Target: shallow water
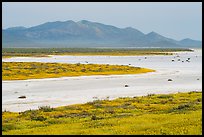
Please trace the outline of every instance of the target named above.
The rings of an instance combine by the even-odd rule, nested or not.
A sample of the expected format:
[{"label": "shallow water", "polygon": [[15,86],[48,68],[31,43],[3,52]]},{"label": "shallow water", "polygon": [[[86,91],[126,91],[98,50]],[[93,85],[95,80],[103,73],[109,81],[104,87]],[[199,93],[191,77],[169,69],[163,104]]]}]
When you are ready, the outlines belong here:
[{"label": "shallow water", "polygon": [[[112,64],[127,65],[150,68],[156,70],[156,72],[146,73],[147,74],[127,75],[94,76],[66,77],[60,78],[40,79],[9,81],[2,81],[2,110],[17,111],[22,111],[30,109],[36,109],[40,106],[48,105],[54,107],[78,103],[83,103],[88,101],[92,101],[96,97],[100,99],[104,99],[108,96],[111,100],[118,97],[133,96],[138,96],[156,93],[168,93],[192,91],[202,91],[202,50],[195,50],[195,52],[182,52],[172,56],[66,56],[36,57],[21,57],[2,59],[2,61],[15,62],[13,61],[22,62],[49,62],[72,63],[80,63],[87,64],[86,62],[90,63],[105,64]],[[17,98],[22,95],[26,95],[27,99],[19,99]],[[190,58],[190,62],[186,62],[186,58]],[[170,77],[173,81],[167,81]],[[124,87],[125,83],[130,87]],[[175,61],[171,62],[173,58]],[[182,61],[178,61],[179,58]]]}]

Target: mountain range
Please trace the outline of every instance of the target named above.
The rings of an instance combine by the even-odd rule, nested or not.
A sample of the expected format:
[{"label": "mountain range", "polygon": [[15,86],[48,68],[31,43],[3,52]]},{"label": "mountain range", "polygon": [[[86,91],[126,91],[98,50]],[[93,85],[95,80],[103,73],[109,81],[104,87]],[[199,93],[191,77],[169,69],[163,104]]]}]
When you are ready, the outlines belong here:
[{"label": "mountain range", "polygon": [[152,47],[187,48],[195,48],[203,46],[201,41],[194,40],[187,38],[179,41],[169,38],[163,36],[155,32],[151,32],[146,34],[132,27],[120,28],[113,26],[100,23],[83,20],[76,22],[71,20],[63,21],[49,22],[39,25],[27,28],[23,27],[14,27],[2,30],[2,46],[5,47]]}]

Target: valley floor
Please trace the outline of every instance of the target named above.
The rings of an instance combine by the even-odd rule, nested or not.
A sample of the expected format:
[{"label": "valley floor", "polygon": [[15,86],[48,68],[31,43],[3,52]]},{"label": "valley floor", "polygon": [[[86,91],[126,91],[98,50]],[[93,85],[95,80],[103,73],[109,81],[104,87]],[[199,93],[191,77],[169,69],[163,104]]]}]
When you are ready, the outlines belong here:
[{"label": "valley floor", "polygon": [[[3,70],[9,72],[10,67],[18,63],[17,67],[21,66],[21,62],[40,62],[41,64],[48,63],[72,63],[76,65],[77,63],[84,64],[87,62],[95,64],[107,64],[114,65],[114,64],[127,66],[129,64],[134,67],[150,68],[157,71],[141,74],[95,76],[65,77],[57,78],[22,80],[2,80],[2,135],[35,134],[48,134],[52,135],[71,134],[91,135],[98,134],[102,134],[111,135],[115,134],[158,135],[170,135],[174,134],[183,135],[202,135],[202,51],[192,53],[186,52],[181,53],[170,56],[148,56],[146,59],[145,56],[55,56],[39,58],[29,57],[21,57],[2,59],[3,63],[8,65]],[[27,71],[31,68],[27,67],[21,71]],[[40,66],[31,65],[34,69]],[[17,98],[23,95],[27,98]],[[19,69],[12,77],[18,74]],[[43,72],[46,73],[46,65]],[[101,69],[93,67],[98,71]]]}]

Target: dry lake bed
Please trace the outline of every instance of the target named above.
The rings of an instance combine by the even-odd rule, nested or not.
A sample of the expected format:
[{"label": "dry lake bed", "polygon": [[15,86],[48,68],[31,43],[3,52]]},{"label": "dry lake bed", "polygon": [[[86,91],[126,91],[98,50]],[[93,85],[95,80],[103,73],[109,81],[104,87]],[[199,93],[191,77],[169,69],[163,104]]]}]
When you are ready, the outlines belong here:
[{"label": "dry lake bed", "polygon": [[[96,76],[64,77],[60,78],[36,79],[26,80],[2,81],[2,111],[7,110],[17,112],[32,109],[36,109],[40,106],[45,106],[47,105],[53,107],[68,105],[70,104],[83,103],[97,99],[104,99],[108,97],[112,99],[120,97],[133,96],[141,96],[149,94],[182,92],[195,91],[202,91],[202,49],[195,49],[194,52],[179,52],[174,55],[162,56],[164,55],[156,56],[62,56],[40,57],[23,57],[5,58],[1,61],[8,62],[48,62],[71,63],[81,63],[85,64],[89,63],[98,64],[111,64],[126,65],[149,68],[157,71],[155,72],[132,75],[118,75]],[[26,99],[19,99],[18,96],[26,96]],[[128,88],[124,86],[128,84]],[[169,78],[173,81],[168,81]]]}]

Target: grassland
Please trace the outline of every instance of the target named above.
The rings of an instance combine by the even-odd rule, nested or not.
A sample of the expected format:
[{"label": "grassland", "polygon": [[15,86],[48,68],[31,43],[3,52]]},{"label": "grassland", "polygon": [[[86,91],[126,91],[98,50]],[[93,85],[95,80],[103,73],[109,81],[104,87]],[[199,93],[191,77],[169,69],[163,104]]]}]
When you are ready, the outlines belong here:
[{"label": "grassland", "polygon": [[101,55],[120,56],[127,56],[147,55],[171,55],[174,53],[172,52],[187,51],[193,51],[189,49],[171,48],[166,48],[164,49],[160,48],[144,49],[146,48],[140,49],[126,49],[120,48],[122,49],[98,48],[3,48],[2,51],[2,56],[3,58],[19,56],[23,56],[28,57],[28,56],[41,57],[45,57],[49,55],[77,55],[75,56],[82,55]]},{"label": "grassland", "polygon": [[121,134],[158,135],[196,135],[202,135],[202,92],[189,92],[187,93],[165,94],[157,94],[159,95],[150,94],[146,96],[138,97],[132,97],[120,98],[112,100],[107,99],[101,100],[96,99],[95,101],[82,104],[78,104],[55,108],[51,108],[48,106],[42,106],[37,110],[30,110],[23,112],[16,113],[12,112],[2,112],[2,135],[11,134],[81,134],[85,135],[89,134]]},{"label": "grassland", "polygon": [[104,75],[125,74],[136,74],[149,72],[153,72],[155,71],[150,69],[144,68],[136,67],[121,65],[110,65],[106,64],[102,65],[98,64],[79,64],[81,63],[76,64],[72,64],[52,63],[48,63],[28,62],[2,62],[2,80],[21,80],[30,79],[47,78],[51,78],[67,76],[78,76],[99,75]]}]

